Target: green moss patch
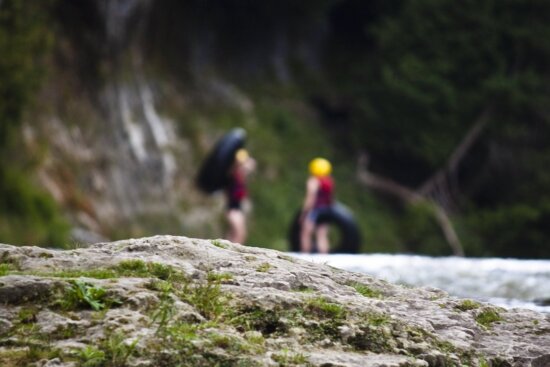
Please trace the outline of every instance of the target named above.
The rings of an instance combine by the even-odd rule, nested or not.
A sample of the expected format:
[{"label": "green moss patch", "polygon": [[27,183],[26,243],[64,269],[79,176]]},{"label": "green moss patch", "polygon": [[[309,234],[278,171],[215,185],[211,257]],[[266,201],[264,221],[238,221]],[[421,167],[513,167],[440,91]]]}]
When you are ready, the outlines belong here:
[{"label": "green moss patch", "polygon": [[454,308],[461,311],[465,311],[477,309],[481,306],[479,303],[471,300],[464,300],[459,304],[454,307]]},{"label": "green moss patch", "polygon": [[490,327],[493,323],[498,322],[503,320],[503,319],[498,312],[494,309],[491,308],[487,308],[482,310],[476,315],[475,319],[478,324],[483,326],[486,328]]},{"label": "green moss patch", "polygon": [[353,283],[351,286],[360,294],[364,296],[364,297],[373,298],[382,298],[382,292],[381,292],[366,285],[361,283]]}]

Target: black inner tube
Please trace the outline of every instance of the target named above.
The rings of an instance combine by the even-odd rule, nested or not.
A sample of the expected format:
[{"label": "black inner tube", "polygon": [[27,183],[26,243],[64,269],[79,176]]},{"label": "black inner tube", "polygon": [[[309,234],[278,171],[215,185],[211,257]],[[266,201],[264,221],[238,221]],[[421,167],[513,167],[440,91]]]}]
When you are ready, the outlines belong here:
[{"label": "black inner tube", "polygon": [[[340,241],[335,245],[331,244],[330,253],[358,253],[360,248],[361,240],[360,232],[356,222],[351,212],[343,205],[339,203],[335,203],[330,209],[323,214],[319,216],[316,223],[320,224],[324,223],[336,225],[340,233]],[[290,247],[292,252],[300,252],[300,242],[301,224],[299,220],[300,216],[299,210],[294,217],[290,227],[289,234]]]},{"label": "black inner tube", "polygon": [[197,176],[196,183],[201,190],[209,194],[227,187],[229,177],[228,173],[234,160],[235,154],[238,150],[244,147],[246,132],[240,128],[235,128],[224,135],[216,144],[201,166]]}]

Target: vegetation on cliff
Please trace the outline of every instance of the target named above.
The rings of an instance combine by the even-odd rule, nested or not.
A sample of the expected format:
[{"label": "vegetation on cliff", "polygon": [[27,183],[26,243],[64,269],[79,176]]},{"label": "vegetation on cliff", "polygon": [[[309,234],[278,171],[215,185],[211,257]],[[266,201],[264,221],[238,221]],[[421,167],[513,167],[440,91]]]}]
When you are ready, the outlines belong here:
[{"label": "vegetation on cliff", "polygon": [[67,242],[68,226],[57,203],[43,190],[37,185],[32,173],[37,163],[24,154],[21,137],[23,118],[28,115],[29,106],[32,104],[45,70],[44,58],[52,43],[52,35],[48,28],[52,21],[48,17],[49,1],[39,4],[15,0],[0,2],[0,172],[0,241],[18,243],[62,244]]}]

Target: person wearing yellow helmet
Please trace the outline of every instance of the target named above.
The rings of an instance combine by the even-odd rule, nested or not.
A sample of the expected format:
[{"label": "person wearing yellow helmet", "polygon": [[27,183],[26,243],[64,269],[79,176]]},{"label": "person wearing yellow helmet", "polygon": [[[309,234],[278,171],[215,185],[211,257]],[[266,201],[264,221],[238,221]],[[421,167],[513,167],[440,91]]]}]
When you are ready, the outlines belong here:
[{"label": "person wearing yellow helmet", "polygon": [[332,166],[330,162],[324,158],[315,158],[309,164],[309,171],[310,175],[306,183],[306,193],[302,208],[300,219],[301,224],[300,245],[301,252],[310,253],[313,248],[312,237],[315,237],[316,248],[319,253],[328,253],[330,248],[328,234],[328,225],[317,223],[319,216],[328,211],[333,203],[334,199],[334,182],[331,176]]},{"label": "person wearing yellow helmet", "polygon": [[254,159],[250,156],[247,150],[240,148],[235,154],[234,161],[229,172],[228,183],[225,191],[227,200],[226,220],[230,226],[225,237],[232,242],[243,244],[247,236],[246,218],[243,205],[248,196],[248,192],[246,182],[246,178],[254,169],[256,164]]}]

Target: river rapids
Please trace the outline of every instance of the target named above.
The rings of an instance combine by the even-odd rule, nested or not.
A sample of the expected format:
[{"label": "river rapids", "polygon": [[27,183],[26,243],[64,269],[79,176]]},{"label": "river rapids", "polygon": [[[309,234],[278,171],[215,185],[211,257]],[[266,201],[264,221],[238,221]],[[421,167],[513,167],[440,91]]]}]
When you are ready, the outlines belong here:
[{"label": "river rapids", "polygon": [[337,268],[364,273],[395,283],[411,286],[420,287],[428,286],[441,289],[454,296],[492,303],[504,307],[511,308],[516,307],[527,308],[541,312],[550,313],[550,260],[526,260],[494,258],[431,257],[411,255],[367,254],[333,254],[329,255],[313,254],[293,254],[294,256],[317,263],[323,263]]}]

